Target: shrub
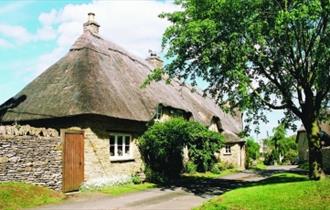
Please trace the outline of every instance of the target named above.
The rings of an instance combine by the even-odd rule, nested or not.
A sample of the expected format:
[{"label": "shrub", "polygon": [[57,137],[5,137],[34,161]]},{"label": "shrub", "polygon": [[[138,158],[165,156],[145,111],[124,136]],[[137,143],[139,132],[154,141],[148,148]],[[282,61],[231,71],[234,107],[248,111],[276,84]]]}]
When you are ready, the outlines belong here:
[{"label": "shrub", "polygon": [[157,122],[153,125],[139,138],[138,145],[147,169],[145,172],[147,178],[151,181],[165,181],[169,179],[177,178],[183,170],[183,149],[186,145],[189,151],[188,153],[191,161],[195,164],[197,171],[204,171],[209,170],[216,160],[213,154],[220,149],[222,141],[222,136],[218,133],[210,131],[204,126],[196,122],[188,121],[181,118],[174,118],[164,122]]},{"label": "shrub", "polygon": [[249,137],[246,142],[246,167],[249,168],[253,165],[253,161],[254,162],[259,158],[260,154],[259,152],[260,146],[253,138]]},{"label": "shrub", "polygon": [[224,161],[219,162],[221,163],[217,163],[219,170],[222,171],[229,169],[233,169],[236,167],[231,163],[226,162]]},{"label": "shrub", "polygon": [[141,184],[142,182],[141,178],[139,178],[141,177],[137,175],[133,175],[131,178],[132,183],[135,184]]},{"label": "shrub", "polygon": [[211,169],[211,172],[215,174],[220,174],[221,172],[221,171],[218,164],[214,164]]},{"label": "shrub", "polygon": [[197,166],[194,162],[190,161],[188,161],[185,166],[185,172],[190,173],[191,173],[191,174],[196,172],[197,170]]}]

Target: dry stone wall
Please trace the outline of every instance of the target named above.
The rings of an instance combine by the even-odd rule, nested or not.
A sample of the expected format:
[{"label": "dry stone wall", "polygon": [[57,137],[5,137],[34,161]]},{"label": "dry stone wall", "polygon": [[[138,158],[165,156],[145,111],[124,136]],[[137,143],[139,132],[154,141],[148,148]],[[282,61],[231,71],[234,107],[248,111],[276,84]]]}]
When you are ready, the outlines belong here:
[{"label": "dry stone wall", "polygon": [[56,190],[61,190],[62,184],[62,148],[61,139],[57,131],[52,129],[39,128],[35,128],[28,126],[19,126],[16,125],[12,126],[0,126],[0,181],[22,181],[46,186]]}]

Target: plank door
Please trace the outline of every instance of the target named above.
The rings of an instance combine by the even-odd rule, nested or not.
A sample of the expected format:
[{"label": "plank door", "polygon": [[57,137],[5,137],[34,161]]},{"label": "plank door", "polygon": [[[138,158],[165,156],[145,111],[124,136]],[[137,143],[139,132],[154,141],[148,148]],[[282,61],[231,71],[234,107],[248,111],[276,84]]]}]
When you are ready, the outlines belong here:
[{"label": "plank door", "polygon": [[84,179],[84,137],[83,132],[65,132],[63,152],[63,192],[68,192],[72,191],[79,190],[80,185],[83,183]]}]

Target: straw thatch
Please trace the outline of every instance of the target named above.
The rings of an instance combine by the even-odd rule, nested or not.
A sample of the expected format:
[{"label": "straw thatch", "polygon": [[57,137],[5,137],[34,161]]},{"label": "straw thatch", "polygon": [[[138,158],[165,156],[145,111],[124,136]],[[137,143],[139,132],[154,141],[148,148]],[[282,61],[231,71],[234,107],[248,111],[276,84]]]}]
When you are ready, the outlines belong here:
[{"label": "straw thatch", "polygon": [[148,122],[154,117],[158,104],[184,110],[192,114],[194,119],[206,125],[210,124],[213,119],[219,119],[222,129],[236,134],[241,131],[241,117],[235,118],[223,112],[212,99],[203,97],[200,93],[191,91],[189,87],[181,85],[175,81],[168,85],[162,81],[153,83],[145,89],[139,88],[153,67],[145,61],[134,56],[115,44],[106,40],[86,30],[74,44],[65,56],[49,68],[17,94],[16,97],[25,95],[27,99],[16,107],[8,110],[1,119],[5,122],[14,122],[70,116],[85,114],[94,114],[123,119]]}]

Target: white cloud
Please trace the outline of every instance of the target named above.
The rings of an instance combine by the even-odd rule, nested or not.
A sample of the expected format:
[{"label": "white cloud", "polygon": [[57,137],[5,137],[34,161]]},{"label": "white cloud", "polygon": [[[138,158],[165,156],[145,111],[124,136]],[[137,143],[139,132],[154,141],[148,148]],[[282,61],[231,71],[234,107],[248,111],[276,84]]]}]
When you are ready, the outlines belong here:
[{"label": "white cloud", "polygon": [[31,41],[33,39],[33,35],[27,31],[24,27],[16,25],[1,24],[0,22],[0,34],[2,34],[7,37],[15,40],[20,43],[23,43]]},{"label": "white cloud", "polygon": [[55,23],[56,23],[56,21],[58,13],[55,9],[51,10],[50,12],[46,13],[42,13],[40,14],[38,19],[42,25],[51,25]]},{"label": "white cloud", "polygon": [[55,39],[57,35],[57,31],[51,26],[47,26],[49,25],[45,26],[41,27],[43,28],[38,29],[37,33],[35,37],[36,41],[42,40],[43,41],[51,40]]},{"label": "white cloud", "polygon": [[169,12],[178,8],[170,2],[148,1],[95,1],[88,4],[69,4],[60,10],[54,10],[40,14],[39,19],[42,26],[35,36],[34,40],[44,40],[56,38],[57,47],[50,52],[40,56],[37,60],[36,64],[29,69],[35,76],[45,70],[68,52],[69,48],[83,31],[83,23],[87,21],[87,16],[88,12],[94,12],[96,15],[96,21],[101,25],[100,34],[105,39],[110,40],[122,46],[131,52],[143,58],[148,55],[148,48],[160,52],[161,37],[168,24],[168,22],[159,18],[159,14],[166,11]]},{"label": "white cloud", "polygon": [[159,14],[165,11],[172,11],[178,8],[170,2],[150,1],[95,1],[88,4],[71,4],[67,5],[60,11],[53,10],[47,13],[42,13],[39,17],[39,21],[46,25],[51,26],[53,23],[58,25],[57,29],[58,37],[57,42],[59,47],[63,47],[67,48],[72,45],[76,38],[82,33],[83,29],[82,24],[87,21],[87,12],[94,12],[96,15],[96,20],[101,26],[100,31],[100,35],[107,39],[115,42],[121,45],[130,51],[143,57],[147,55],[148,48],[149,49],[160,51],[160,47],[161,37],[168,23],[168,22],[158,17]]},{"label": "white cloud", "polygon": [[10,12],[14,12],[24,7],[29,4],[33,3],[33,1],[19,1],[13,2],[12,0],[11,2],[1,6],[0,9],[0,15],[5,14]]}]

